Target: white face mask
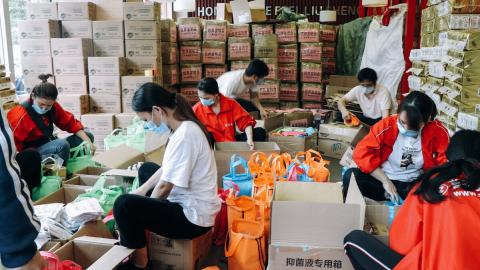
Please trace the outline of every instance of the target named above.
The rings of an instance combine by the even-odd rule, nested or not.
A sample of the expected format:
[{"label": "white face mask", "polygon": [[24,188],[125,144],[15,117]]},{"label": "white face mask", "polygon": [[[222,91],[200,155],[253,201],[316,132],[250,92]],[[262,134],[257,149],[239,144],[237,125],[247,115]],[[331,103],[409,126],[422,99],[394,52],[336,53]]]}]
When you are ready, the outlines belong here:
[{"label": "white face mask", "polygon": [[364,93],[367,95],[371,94],[375,91],[375,87],[374,86],[370,86],[366,87],[364,85]]}]

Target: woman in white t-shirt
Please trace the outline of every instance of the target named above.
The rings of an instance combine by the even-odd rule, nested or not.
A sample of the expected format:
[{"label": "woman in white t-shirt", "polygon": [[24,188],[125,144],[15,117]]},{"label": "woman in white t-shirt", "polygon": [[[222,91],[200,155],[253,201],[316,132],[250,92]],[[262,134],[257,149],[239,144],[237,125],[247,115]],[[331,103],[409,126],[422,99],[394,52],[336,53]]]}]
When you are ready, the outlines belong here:
[{"label": "woman in white t-shirt", "polygon": [[213,151],[213,147],[208,132],[195,116],[190,104],[180,95],[169,92],[157,84],[149,83],[143,85],[135,92],[132,103],[133,109],[141,119],[148,122],[147,127],[156,132],[171,131],[164,157],[162,167],[152,163],[146,163],[139,169],[139,177],[142,185],[130,194],[120,196],[114,204],[114,214],[120,234],[121,244],[129,248],[136,249],[133,262],[125,266],[126,269],[146,269],[148,265],[145,230],[173,239],[192,239],[208,232],[214,224],[215,218],[220,209],[221,204],[217,196],[217,171]]},{"label": "woman in white t-shirt", "polygon": [[352,112],[348,111],[346,107],[346,102],[358,102],[363,114],[353,113],[358,117],[360,121],[371,126],[390,115],[393,101],[388,89],[384,86],[377,83],[377,73],[372,68],[364,68],[358,73],[357,77],[360,84],[352,89],[338,101],[338,107],[344,120],[348,120],[351,118]]}]

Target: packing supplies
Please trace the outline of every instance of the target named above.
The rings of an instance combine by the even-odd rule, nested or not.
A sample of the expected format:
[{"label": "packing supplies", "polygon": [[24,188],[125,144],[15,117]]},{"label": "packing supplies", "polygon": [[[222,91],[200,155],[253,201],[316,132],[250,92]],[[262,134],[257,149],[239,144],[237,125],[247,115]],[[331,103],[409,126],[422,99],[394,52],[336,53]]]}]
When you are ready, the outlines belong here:
[{"label": "packing supplies", "polygon": [[251,39],[249,38],[238,38],[230,37],[228,40],[228,51],[229,53],[228,60],[250,60],[251,58],[252,48]]},{"label": "packing supplies", "polygon": [[92,39],[93,37],[92,21],[88,20],[84,21],[62,21],[61,25],[62,27],[62,37],[65,38],[87,38]]},{"label": "packing supplies", "polygon": [[26,21],[19,21],[18,23],[19,39],[42,39],[59,38],[61,32],[60,25],[59,21],[55,20],[30,20]]},{"label": "packing supplies", "polygon": [[88,65],[89,75],[126,75],[126,59],[121,57],[88,57]]},{"label": "packing supplies", "polygon": [[96,8],[94,2],[58,2],[58,18],[65,21],[74,21],[91,20],[95,20],[95,14]]},{"label": "packing supplies", "polygon": [[215,41],[226,42],[227,40],[228,26],[228,22],[227,21],[219,20],[205,20],[204,23],[204,31],[203,38],[204,36],[204,41]]},{"label": "packing supplies", "polygon": [[198,41],[202,40],[202,25],[200,19],[201,18],[180,18],[178,21],[178,30],[179,40],[182,41]]},{"label": "packing supplies", "polygon": [[161,16],[161,7],[159,3],[153,3],[147,4],[140,2],[128,2],[123,4],[123,13],[125,21],[152,21],[159,20]]}]

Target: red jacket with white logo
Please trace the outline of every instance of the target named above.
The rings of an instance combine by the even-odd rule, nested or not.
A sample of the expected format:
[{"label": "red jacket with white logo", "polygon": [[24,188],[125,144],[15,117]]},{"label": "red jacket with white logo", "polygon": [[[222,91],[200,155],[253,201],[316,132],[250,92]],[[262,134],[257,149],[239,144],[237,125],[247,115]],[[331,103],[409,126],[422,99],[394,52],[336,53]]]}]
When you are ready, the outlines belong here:
[{"label": "red jacket with white logo", "polygon": [[248,126],[255,126],[256,122],[253,117],[248,114],[240,105],[239,103],[232,99],[224,96],[220,94],[220,111],[218,115],[214,113],[211,107],[202,105],[199,101],[193,108],[193,109],[197,117],[213,136],[216,142],[231,142],[236,141],[235,136],[235,125],[243,133]]},{"label": "red jacket with white logo", "polygon": [[[362,172],[369,174],[382,165],[389,157],[393,150],[394,145],[399,133],[397,123],[398,119],[398,115],[393,115],[382,120],[373,126],[368,134],[356,146],[353,153],[353,159]],[[421,133],[422,139],[422,150],[424,162],[423,167],[424,171],[447,162],[445,153],[449,143],[449,132],[439,121],[435,120],[426,124],[423,128]]]}]

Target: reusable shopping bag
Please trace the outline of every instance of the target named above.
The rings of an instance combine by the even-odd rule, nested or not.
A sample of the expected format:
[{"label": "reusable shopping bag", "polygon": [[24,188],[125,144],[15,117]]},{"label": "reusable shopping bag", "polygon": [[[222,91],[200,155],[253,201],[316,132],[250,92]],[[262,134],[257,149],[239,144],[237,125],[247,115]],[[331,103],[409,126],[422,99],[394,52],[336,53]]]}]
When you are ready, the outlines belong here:
[{"label": "reusable shopping bag", "polygon": [[98,200],[105,214],[109,213],[110,210],[112,210],[116,199],[121,195],[124,194],[124,188],[118,185],[113,185],[106,188],[105,186],[106,176],[101,176],[97,181],[94,186],[85,193],[79,195],[75,201],[84,199],[89,198],[94,198]]},{"label": "reusable shopping bag", "polygon": [[82,267],[76,263],[70,260],[60,261],[59,257],[55,254],[51,252],[41,251],[40,250],[40,254],[47,263],[47,267],[43,269],[46,270],[82,270]]},{"label": "reusable shopping bag", "polygon": [[[36,187],[32,189],[32,200],[35,201],[40,199],[60,189],[62,180],[60,176],[58,175],[59,165],[55,162],[58,162],[56,160],[50,157],[49,157],[42,161],[42,168],[49,161],[53,161],[55,165],[53,170],[54,175],[46,176],[42,176],[40,186]],[[42,175],[43,173],[43,168],[42,170]]]},{"label": "reusable shopping bag", "polygon": [[[246,196],[250,196],[252,191],[252,177],[247,165],[247,161],[240,156],[235,154],[236,155],[232,155],[230,165],[230,173],[224,176],[223,177],[223,186],[224,190],[228,188],[225,184],[226,181],[231,181],[237,184],[239,188],[239,196],[245,195]],[[241,166],[244,169],[245,173],[237,173],[236,168]]]},{"label": "reusable shopping bag", "polygon": [[90,146],[85,142],[83,142],[78,146],[70,149],[69,159],[67,165],[67,172],[68,174],[72,174],[86,167],[88,167],[95,166],[95,162],[92,160],[92,156]]},{"label": "reusable shopping bag", "polygon": [[107,151],[111,149],[127,143],[128,137],[123,133],[123,129],[114,129],[104,140],[105,150]]},{"label": "reusable shopping bag", "polygon": [[219,189],[218,195],[222,202],[221,210],[217,215],[215,221],[212,238],[213,238],[213,243],[218,246],[222,246],[226,244],[225,243],[226,237],[228,233],[228,213],[227,206],[226,202],[227,198],[235,198],[239,191],[238,185],[232,182],[226,184],[232,187],[227,189]]}]

